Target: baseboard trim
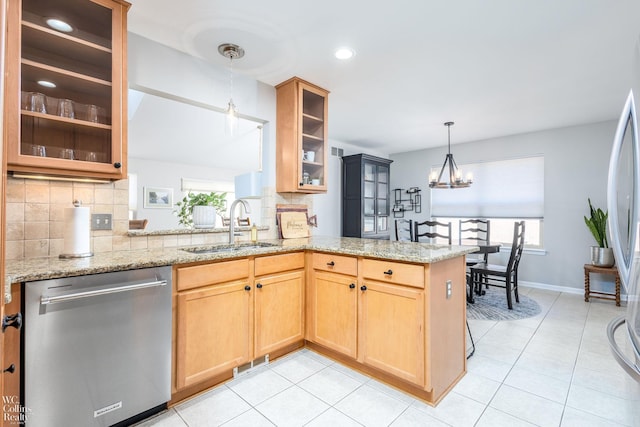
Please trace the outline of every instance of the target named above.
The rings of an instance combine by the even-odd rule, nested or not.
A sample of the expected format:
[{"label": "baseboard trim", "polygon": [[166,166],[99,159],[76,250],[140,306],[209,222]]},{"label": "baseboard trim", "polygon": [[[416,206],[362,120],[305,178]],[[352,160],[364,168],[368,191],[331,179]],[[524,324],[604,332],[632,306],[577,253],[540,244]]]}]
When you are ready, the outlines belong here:
[{"label": "baseboard trim", "polygon": [[[584,295],[584,288],[577,288],[561,286],[548,284],[544,283],[524,281],[520,280],[519,282],[519,286],[538,289],[560,292],[567,293],[571,294]],[[621,301],[627,301],[627,294],[621,294]]]}]

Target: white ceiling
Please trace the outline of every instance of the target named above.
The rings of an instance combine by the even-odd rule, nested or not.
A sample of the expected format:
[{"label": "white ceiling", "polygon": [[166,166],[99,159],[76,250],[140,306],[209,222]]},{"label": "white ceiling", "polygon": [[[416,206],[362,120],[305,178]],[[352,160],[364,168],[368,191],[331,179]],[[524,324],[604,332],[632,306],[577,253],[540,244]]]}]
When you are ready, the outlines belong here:
[{"label": "white ceiling", "polygon": [[[302,0],[182,0],[130,0],[129,31],[225,67],[229,62],[217,53],[217,45],[228,42],[243,46],[247,55],[234,63],[234,70],[274,86],[295,74],[331,91],[329,103],[329,138],[389,153],[446,145],[445,121],[456,121],[451,131],[452,144],[487,138],[614,119],[618,116],[630,86],[633,54],[640,31],[640,0],[349,0],[306,1]],[[332,56],[336,48],[347,45],[357,53],[350,61],[339,61]]]}]

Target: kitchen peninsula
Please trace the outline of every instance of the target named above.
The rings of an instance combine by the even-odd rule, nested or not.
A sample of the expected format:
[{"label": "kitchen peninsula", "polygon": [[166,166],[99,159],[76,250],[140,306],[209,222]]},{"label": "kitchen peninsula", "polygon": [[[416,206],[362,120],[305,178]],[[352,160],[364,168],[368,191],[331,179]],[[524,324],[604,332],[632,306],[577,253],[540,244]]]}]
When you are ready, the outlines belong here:
[{"label": "kitchen peninsula", "polygon": [[[227,245],[200,247],[137,250],[97,254],[93,257],[77,259],[41,258],[16,261],[7,266],[7,283],[23,283],[31,281],[173,265],[173,326],[174,332],[172,387],[172,404],[231,377],[234,368],[266,356],[272,359],[305,345],[421,398],[435,405],[466,372],[465,342],[466,292],[464,255],[474,251],[475,247],[448,246],[351,238],[313,237],[304,239],[266,240],[253,244],[246,242],[235,245],[232,249]],[[216,359],[202,340],[213,336],[202,335],[202,322],[212,325],[236,314],[245,320],[247,335],[242,335],[228,358]],[[243,313],[228,313],[229,301],[237,302]],[[224,313],[216,306],[222,294],[227,295],[224,307]]]}]

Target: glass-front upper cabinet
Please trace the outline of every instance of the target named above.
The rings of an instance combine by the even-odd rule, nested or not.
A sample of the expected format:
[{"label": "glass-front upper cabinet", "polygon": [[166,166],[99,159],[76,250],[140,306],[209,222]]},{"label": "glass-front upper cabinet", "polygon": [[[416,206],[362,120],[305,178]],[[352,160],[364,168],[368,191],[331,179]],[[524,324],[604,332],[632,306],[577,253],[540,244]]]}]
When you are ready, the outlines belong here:
[{"label": "glass-front upper cabinet", "polygon": [[295,77],[276,86],[277,95],[276,160],[276,191],[281,192],[312,193],[324,193],[327,189],[327,131],[328,91]]},{"label": "glass-front upper cabinet", "polygon": [[389,239],[390,190],[389,183],[391,160],[385,159],[364,154],[358,154],[343,157],[343,237],[355,237],[385,239]]},{"label": "glass-front upper cabinet", "polygon": [[8,45],[6,55],[6,68],[7,72],[5,121],[8,152],[8,170],[16,174],[62,176],[78,178],[119,179],[126,177],[126,30],[126,14],[130,4],[119,0],[9,0],[8,17]]}]

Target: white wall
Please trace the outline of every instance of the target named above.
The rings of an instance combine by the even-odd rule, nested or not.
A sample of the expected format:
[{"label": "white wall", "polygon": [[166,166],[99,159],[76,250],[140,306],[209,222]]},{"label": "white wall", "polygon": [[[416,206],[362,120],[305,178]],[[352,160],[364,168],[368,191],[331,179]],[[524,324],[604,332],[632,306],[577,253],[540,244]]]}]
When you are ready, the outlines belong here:
[{"label": "white wall", "polygon": [[[519,271],[519,279],[524,281],[580,289],[584,287],[583,264],[590,262],[589,247],[596,244],[584,223],[583,216],[588,214],[587,198],[591,198],[594,205],[605,209],[608,165],[616,123],[612,121],[600,123],[529,133],[452,146],[452,152],[458,164],[522,157],[543,153],[545,160],[545,182],[544,245],[546,255],[524,254]],[[393,154],[389,157],[394,160],[391,177],[392,188],[420,186],[423,192],[423,214],[406,213],[405,218],[424,219],[429,217],[430,191],[449,191],[445,190],[429,190],[427,180],[431,165],[441,165],[446,153],[446,146],[440,148]]]}]

